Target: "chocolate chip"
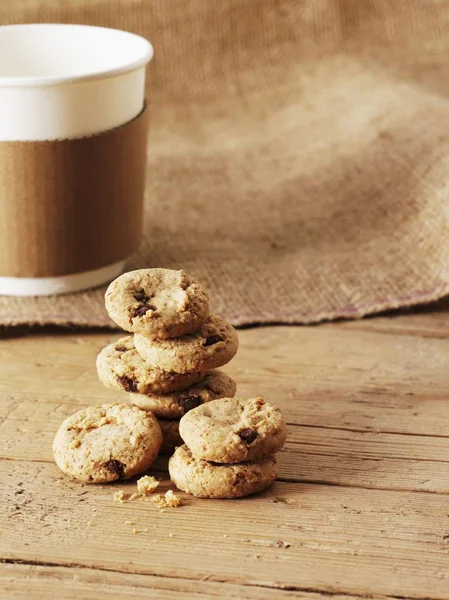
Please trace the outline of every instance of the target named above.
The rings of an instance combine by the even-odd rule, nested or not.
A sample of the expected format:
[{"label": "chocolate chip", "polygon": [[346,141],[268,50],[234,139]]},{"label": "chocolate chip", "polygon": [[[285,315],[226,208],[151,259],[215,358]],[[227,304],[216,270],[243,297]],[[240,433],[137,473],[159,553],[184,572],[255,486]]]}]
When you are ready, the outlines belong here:
[{"label": "chocolate chip", "polygon": [[134,295],[135,300],[139,302],[145,303],[150,300],[150,298],[145,292],[143,289],[139,289],[141,290],[137,290]]},{"label": "chocolate chip", "polygon": [[123,478],[126,465],[119,461],[115,459],[112,459],[107,462],[104,465],[108,470],[117,475],[119,479]]},{"label": "chocolate chip", "polygon": [[156,311],[156,306],[149,304],[152,296],[148,296],[144,290],[140,289],[135,292],[134,295],[135,300],[139,303],[137,307],[132,311],[132,317],[134,318],[143,316],[150,310]]},{"label": "chocolate chip", "polygon": [[128,349],[124,346],[116,346],[116,351],[121,352],[126,352],[127,350]]},{"label": "chocolate chip", "polygon": [[201,397],[197,396],[189,396],[191,397],[183,398],[179,399],[179,404],[184,413],[184,414],[202,404],[202,400]]},{"label": "chocolate chip", "polygon": [[214,345],[219,342],[224,340],[219,336],[217,335],[213,335],[206,338],[205,346],[209,346]]},{"label": "chocolate chip", "polygon": [[148,305],[139,305],[133,312],[133,318],[137,317],[141,317],[145,315],[150,309],[151,307]]},{"label": "chocolate chip", "polygon": [[250,444],[255,440],[258,435],[257,431],[253,429],[248,428],[243,430],[238,433],[239,436],[245,443]]},{"label": "chocolate chip", "polygon": [[117,376],[117,381],[125,391],[134,393],[137,392],[137,383],[133,378],[125,376],[119,376],[118,378]]}]

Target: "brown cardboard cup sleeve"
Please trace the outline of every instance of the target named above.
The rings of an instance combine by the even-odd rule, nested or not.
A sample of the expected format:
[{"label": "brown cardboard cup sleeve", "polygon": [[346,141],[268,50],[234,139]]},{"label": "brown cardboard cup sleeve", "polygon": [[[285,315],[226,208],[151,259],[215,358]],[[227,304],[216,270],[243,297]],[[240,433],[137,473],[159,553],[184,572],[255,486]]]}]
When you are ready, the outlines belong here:
[{"label": "brown cardboard cup sleeve", "polygon": [[15,142],[0,142],[0,276],[13,277],[52,277],[84,272],[103,267],[124,259],[136,252],[141,239],[144,190],[145,184],[148,113],[146,108],[135,119],[117,128],[87,137],[49,141]]}]

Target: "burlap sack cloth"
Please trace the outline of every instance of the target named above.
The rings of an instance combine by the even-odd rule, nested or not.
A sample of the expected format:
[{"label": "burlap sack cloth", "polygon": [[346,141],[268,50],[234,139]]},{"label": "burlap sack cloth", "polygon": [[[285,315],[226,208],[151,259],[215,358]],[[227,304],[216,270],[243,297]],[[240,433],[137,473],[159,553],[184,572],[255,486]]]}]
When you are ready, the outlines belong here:
[{"label": "burlap sack cloth", "polygon": [[[237,324],[261,322],[312,322],[335,317],[354,317],[384,309],[431,301],[449,293],[449,9],[439,0],[16,0],[0,2],[0,22],[74,22],[124,28],[151,39],[157,54],[150,70],[148,97],[152,116],[145,240],[129,267],[158,266],[186,269],[210,288],[215,309]],[[103,289],[51,299],[0,298],[0,324],[51,323],[95,326],[110,324],[103,307]]]}]

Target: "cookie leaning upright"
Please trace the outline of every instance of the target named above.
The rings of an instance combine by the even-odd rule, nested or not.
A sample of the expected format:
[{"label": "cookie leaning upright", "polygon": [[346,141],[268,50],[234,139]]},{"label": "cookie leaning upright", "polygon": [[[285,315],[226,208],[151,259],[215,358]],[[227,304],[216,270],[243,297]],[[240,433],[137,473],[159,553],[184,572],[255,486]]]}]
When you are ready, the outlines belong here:
[{"label": "cookie leaning upright", "polygon": [[107,289],[105,296],[106,310],[113,321],[126,331],[137,333],[151,339],[164,339],[177,337],[194,332],[203,324],[209,315],[209,300],[207,295],[196,280],[189,276],[183,271],[156,268],[137,270],[125,273],[113,281]]}]

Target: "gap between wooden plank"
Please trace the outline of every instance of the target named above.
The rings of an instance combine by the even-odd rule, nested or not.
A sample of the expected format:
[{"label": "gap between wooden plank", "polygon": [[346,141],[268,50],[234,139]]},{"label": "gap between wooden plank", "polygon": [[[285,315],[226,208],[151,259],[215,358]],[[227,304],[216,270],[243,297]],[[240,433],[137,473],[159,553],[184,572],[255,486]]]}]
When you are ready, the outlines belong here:
[{"label": "gap between wooden plank", "polygon": [[291,427],[298,427],[322,429],[327,429],[335,431],[344,431],[365,434],[373,434],[371,433],[404,436],[410,436],[449,439],[449,436],[438,434],[432,434],[409,432],[400,432],[392,430],[378,429],[366,429],[350,427],[343,427],[329,426],[325,424],[310,424],[287,422],[286,424]]},{"label": "gap between wooden plank", "polygon": [[[318,600],[329,597],[337,600],[372,599],[373,595],[369,593],[347,593],[326,588],[298,586],[289,586],[293,589],[284,589],[254,585],[239,584],[206,578],[196,579],[189,579],[173,576],[144,575],[112,570],[98,570],[102,574],[101,581],[93,581],[91,577],[96,575],[97,569],[83,566],[73,567],[51,563],[47,564],[30,561],[7,561],[0,575],[0,581],[5,582],[7,592],[27,590],[27,597],[44,597],[36,593],[43,588],[30,587],[35,583],[47,583],[49,590],[53,590],[56,582],[60,593],[66,598],[64,584],[69,583],[72,597],[74,592],[78,592],[77,585],[96,593],[89,594],[89,598],[99,600],[104,597],[111,598],[109,591],[115,591],[113,598],[117,600],[117,591],[126,593],[126,598],[136,597],[143,598],[149,593],[156,593],[150,597],[159,598],[162,593],[167,600],[183,598],[186,593],[191,597],[219,598],[223,596],[223,587],[225,587],[226,597],[259,600],[258,590],[270,591],[270,598],[281,600],[292,598],[291,593],[295,594],[295,598],[307,600]],[[438,597],[376,595],[377,600],[442,600]],[[18,598],[15,594],[11,598]]]},{"label": "gap between wooden plank", "polygon": [[[290,425],[286,446],[279,456],[281,470],[280,480],[296,483],[317,483],[364,489],[404,490],[447,494],[449,490],[448,475],[449,438],[445,436],[412,436],[374,431],[353,431],[343,427],[329,427],[295,423]],[[3,459],[53,464],[51,449],[52,439],[59,424],[73,409],[63,403],[55,408],[52,404],[23,399],[7,416],[0,427],[2,432]],[[166,470],[166,462],[162,458],[153,466],[156,471]],[[8,403],[0,400],[0,404],[7,410]]]},{"label": "gap between wooden plank", "polygon": [[[297,479],[280,476],[275,481],[300,485],[306,484],[311,485],[327,486],[356,489],[397,492],[410,492],[418,494],[426,494],[449,495],[448,491],[411,489],[407,489],[396,487],[381,486],[357,484],[348,484],[318,479],[297,478]],[[167,475],[167,469],[158,467],[157,463],[150,468],[151,473]],[[53,464],[53,461],[49,460],[28,459],[27,462],[31,463],[46,464]],[[0,457],[0,461],[13,462],[23,462],[23,459],[17,458],[10,458]],[[323,456],[323,454],[316,454],[316,456]],[[308,453],[312,455],[313,453]]]},{"label": "gap between wooden plank", "polygon": [[[279,482],[264,494],[245,501],[202,501],[186,497],[186,506],[160,515],[152,503],[136,502],[117,505],[112,502],[112,486],[84,488],[63,479],[59,486],[55,469],[25,462],[2,468],[6,505],[11,511],[0,516],[2,547],[1,555],[7,559],[57,564],[63,559],[68,564],[153,574],[155,567],[169,577],[174,571],[178,577],[206,577],[233,582],[241,581],[276,588],[335,590],[336,582],[347,590],[362,596],[368,591],[386,596],[449,598],[446,575],[449,529],[446,502],[433,495],[351,489],[316,485],[302,486]],[[135,483],[127,482],[113,487],[129,493],[135,489]],[[133,535],[126,519],[133,520],[141,535]],[[288,541],[288,548],[277,545],[276,540]],[[169,481],[162,481],[162,493],[169,485]],[[146,525],[150,527],[148,535],[140,529]],[[151,544],[153,537],[157,539],[157,545]],[[194,544],[195,556],[189,552]],[[167,534],[175,531],[174,539]]]},{"label": "gap between wooden plank", "polygon": [[[215,577],[189,578],[184,576],[168,575],[154,573],[150,575],[145,575],[127,570],[123,570],[97,566],[88,566],[81,563],[61,563],[4,558],[0,557],[0,564],[50,568],[51,569],[76,569],[130,575],[137,575],[141,577],[157,578],[190,582],[196,582],[207,585],[219,583],[231,587],[237,585],[247,588],[297,593],[299,592],[307,595],[318,594],[322,597],[337,597],[350,599],[355,598],[370,600],[375,597],[370,593],[360,593],[334,589],[314,587],[306,587],[295,585],[266,585],[241,581],[237,582]],[[445,600],[445,598],[439,596],[435,596],[387,595],[375,595],[380,600]]]}]

